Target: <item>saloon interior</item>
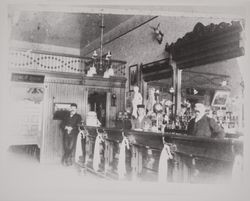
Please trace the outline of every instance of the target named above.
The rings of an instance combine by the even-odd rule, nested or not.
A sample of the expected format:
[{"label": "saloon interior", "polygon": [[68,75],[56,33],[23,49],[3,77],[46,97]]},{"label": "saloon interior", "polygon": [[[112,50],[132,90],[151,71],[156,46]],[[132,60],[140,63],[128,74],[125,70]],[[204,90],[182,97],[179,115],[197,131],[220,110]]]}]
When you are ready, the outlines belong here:
[{"label": "saloon interior", "polygon": [[[245,33],[246,21],[241,8],[214,8],[156,7],[83,6],[58,9],[54,6],[30,7],[11,5],[8,8],[9,48],[7,93],[7,100],[10,105],[7,125],[8,127],[4,144],[6,167],[12,172],[6,185],[10,186],[15,179],[21,190],[26,191],[20,180],[24,180],[31,185],[30,177],[38,179],[46,186],[45,178],[50,178],[51,186],[56,181],[60,184],[73,182],[73,186],[80,185],[87,186],[86,181],[102,181],[147,182],[153,183],[164,182],[164,185],[185,183],[190,184],[224,184],[243,180],[244,104],[244,82],[242,73],[245,67]],[[178,124],[176,119],[163,131],[139,131],[117,128],[116,123],[118,111],[131,113],[131,100],[134,86],[138,86],[145,106],[149,97],[149,89],[154,88],[159,95],[158,100],[169,109],[173,117],[181,119],[183,124]],[[60,128],[61,118],[60,113],[68,108],[71,103],[76,103],[78,112],[82,116],[84,124],[80,142],[80,151],[74,167],[62,167],[60,162],[63,154],[62,133]],[[188,102],[191,108],[200,101],[210,108],[218,123],[223,127],[226,134],[225,139],[211,139],[186,135],[186,125],[190,117],[182,112]],[[102,127],[87,126],[89,111],[94,111]],[[99,164],[97,170],[94,165],[97,159]],[[103,141],[97,142],[97,136]],[[95,74],[90,70],[95,67]]]}]

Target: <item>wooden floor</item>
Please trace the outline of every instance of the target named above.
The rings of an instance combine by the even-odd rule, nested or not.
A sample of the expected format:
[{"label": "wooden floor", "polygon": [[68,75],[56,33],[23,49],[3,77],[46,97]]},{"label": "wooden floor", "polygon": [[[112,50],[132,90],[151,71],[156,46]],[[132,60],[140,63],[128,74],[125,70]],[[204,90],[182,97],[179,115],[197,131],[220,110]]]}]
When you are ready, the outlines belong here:
[{"label": "wooden floor", "polygon": [[33,157],[15,153],[7,153],[4,164],[1,164],[0,181],[0,201],[34,201],[38,200],[47,201],[64,201],[83,200],[81,201],[102,200],[114,201],[121,200],[137,201],[141,200],[145,201],[150,200],[154,201],[161,200],[200,200],[204,201],[209,200],[218,200],[218,196],[222,200],[232,201],[239,200],[245,200],[240,198],[239,193],[232,194],[229,192],[235,192],[235,187],[217,186],[176,184],[165,184],[142,182],[110,181],[96,176],[90,173],[84,175],[79,173],[75,167],[65,167],[59,164],[57,165],[42,165]]}]

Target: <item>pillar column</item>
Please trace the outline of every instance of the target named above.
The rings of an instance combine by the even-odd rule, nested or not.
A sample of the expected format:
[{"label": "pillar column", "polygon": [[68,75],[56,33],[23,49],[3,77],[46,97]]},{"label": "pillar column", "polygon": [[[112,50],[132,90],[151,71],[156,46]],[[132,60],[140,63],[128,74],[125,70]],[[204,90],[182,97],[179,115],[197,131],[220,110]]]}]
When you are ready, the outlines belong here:
[{"label": "pillar column", "polygon": [[182,72],[183,71],[178,69],[175,61],[173,61],[171,55],[170,58],[170,65],[172,66],[173,74],[173,78],[172,83],[174,90],[173,96],[173,100],[172,100],[174,104],[173,111],[174,115],[177,115],[181,110],[181,86]]}]

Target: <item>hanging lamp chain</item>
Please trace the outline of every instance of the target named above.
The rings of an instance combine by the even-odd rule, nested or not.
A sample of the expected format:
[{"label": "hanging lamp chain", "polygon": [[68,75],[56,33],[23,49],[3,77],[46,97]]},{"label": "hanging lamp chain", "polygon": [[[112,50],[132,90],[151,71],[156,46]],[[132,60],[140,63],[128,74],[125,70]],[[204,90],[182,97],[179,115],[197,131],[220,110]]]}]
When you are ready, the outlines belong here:
[{"label": "hanging lamp chain", "polygon": [[104,27],[105,29],[104,22],[104,16],[105,15],[101,14],[101,27],[100,25],[101,30],[101,34],[100,49],[100,71],[104,70],[102,69],[103,65],[102,59],[103,51],[103,41]]}]

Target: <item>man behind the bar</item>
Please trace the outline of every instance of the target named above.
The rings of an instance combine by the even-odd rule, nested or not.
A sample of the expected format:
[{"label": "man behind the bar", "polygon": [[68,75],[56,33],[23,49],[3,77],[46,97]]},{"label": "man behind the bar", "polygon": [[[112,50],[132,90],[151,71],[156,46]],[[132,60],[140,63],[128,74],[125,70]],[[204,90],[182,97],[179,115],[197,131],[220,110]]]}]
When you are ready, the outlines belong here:
[{"label": "man behind the bar", "polygon": [[115,123],[116,127],[116,128],[121,129],[125,129],[127,130],[132,128],[131,122],[129,118],[129,116],[127,112],[123,112],[121,111],[119,112],[118,113],[117,118]]},{"label": "man behind the bar", "polygon": [[207,116],[205,111],[206,111],[204,104],[200,103],[196,103],[195,106],[194,110],[195,112],[195,118],[191,119],[188,125],[188,127],[187,131],[188,135],[203,137],[223,138],[224,138],[225,134],[223,128],[222,128],[218,125],[214,119]]},{"label": "man behind the bar", "polygon": [[77,136],[79,132],[79,128],[78,128],[81,123],[82,117],[81,119],[81,115],[77,113],[77,104],[73,103],[72,103],[70,107],[70,113],[67,114],[62,123],[63,133],[63,142],[64,154],[62,160],[62,164],[68,166],[72,165],[73,163],[74,151],[75,151]]},{"label": "man behind the bar", "polygon": [[152,125],[151,121],[146,115],[145,106],[143,105],[137,105],[137,110],[138,116],[137,118],[133,118],[131,119],[132,129],[134,130],[143,131],[141,130],[148,131],[151,129]]}]

